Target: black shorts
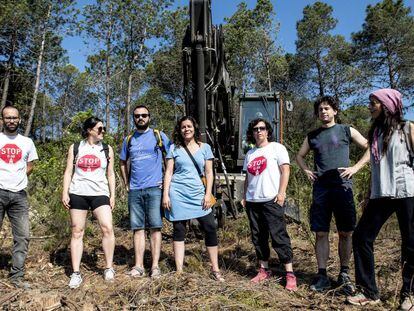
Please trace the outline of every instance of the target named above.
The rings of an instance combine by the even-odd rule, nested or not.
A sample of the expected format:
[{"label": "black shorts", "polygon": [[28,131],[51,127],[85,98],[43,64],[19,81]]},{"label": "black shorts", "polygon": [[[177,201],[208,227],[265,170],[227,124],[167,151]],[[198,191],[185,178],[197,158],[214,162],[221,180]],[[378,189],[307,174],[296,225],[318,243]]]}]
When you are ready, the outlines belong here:
[{"label": "black shorts", "polygon": [[101,206],[106,205],[110,205],[110,201],[108,196],[81,196],[73,194],[69,194],[70,200],[69,205],[70,203],[70,209],[87,210],[91,209],[92,211]]},{"label": "black shorts", "polygon": [[337,230],[343,232],[349,232],[354,230],[356,225],[356,211],[353,197],[352,184],[350,183],[336,184],[328,184],[315,182],[313,188],[313,200],[310,212],[310,218],[311,230],[314,232],[329,232],[331,219],[333,214],[336,222]]}]

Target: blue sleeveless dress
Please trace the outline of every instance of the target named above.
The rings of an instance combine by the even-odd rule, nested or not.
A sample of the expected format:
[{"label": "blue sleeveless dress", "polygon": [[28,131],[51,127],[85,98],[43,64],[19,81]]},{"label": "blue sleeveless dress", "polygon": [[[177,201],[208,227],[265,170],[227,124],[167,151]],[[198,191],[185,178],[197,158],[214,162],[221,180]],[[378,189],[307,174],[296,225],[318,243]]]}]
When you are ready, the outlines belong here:
[{"label": "blue sleeveless dress", "polygon": [[[175,221],[192,219],[202,217],[211,213],[211,209],[203,210],[202,202],[205,194],[205,190],[194,164],[184,148],[175,146],[173,143],[169,149],[166,159],[174,159],[174,171],[171,182],[169,193],[171,205],[171,211],[165,210],[165,217],[170,221]],[[203,143],[198,151],[193,156],[200,168],[202,173],[204,173],[205,161],[208,160],[213,160],[214,158],[210,145]]]}]

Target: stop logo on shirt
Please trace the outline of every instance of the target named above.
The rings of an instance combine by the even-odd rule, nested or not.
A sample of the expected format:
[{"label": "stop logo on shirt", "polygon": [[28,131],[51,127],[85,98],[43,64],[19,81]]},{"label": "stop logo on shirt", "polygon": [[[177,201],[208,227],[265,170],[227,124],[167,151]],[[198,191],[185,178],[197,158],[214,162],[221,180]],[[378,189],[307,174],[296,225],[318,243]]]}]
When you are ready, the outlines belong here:
[{"label": "stop logo on shirt", "polygon": [[14,164],[21,160],[22,158],[22,151],[17,145],[13,144],[5,144],[0,150],[0,158],[5,162],[10,164]]},{"label": "stop logo on shirt", "polygon": [[77,165],[80,169],[86,172],[94,171],[95,170],[101,167],[101,161],[97,156],[93,155],[85,155],[80,158],[79,159]]},{"label": "stop logo on shirt", "polygon": [[259,156],[261,157],[258,157],[249,162],[247,166],[247,169],[249,173],[256,176],[259,175],[266,169],[267,165],[267,159],[263,156]]}]

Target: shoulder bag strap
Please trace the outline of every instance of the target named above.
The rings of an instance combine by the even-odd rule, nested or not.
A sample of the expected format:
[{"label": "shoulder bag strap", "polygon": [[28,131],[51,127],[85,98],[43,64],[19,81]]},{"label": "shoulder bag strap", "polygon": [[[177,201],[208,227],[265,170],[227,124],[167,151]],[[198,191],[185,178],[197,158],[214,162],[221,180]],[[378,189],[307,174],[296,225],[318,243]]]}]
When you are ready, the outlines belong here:
[{"label": "shoulder bag strap", "polygon": [[187,146],[183,145],[185,146],[183,146],[185,150],[189,156],[193,163],[200,177],[204,176],[203,175],[200,168],[196,162],[193,156],[187,147]]}]

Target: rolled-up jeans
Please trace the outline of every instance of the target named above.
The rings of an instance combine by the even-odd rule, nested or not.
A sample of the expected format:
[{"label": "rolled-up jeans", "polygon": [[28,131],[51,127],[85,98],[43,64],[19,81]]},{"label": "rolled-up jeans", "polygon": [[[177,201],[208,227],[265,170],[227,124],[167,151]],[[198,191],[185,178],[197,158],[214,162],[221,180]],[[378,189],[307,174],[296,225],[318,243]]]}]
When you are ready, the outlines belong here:
[{"label": "rolled-up jeans", "polygon": [[29,241],[29,215],[28,210],[27,195],[25,191],[13,192],[1,189],[0,190],[0,230],[1,228],[5,214],[7,214],[12,227],[13,242],[12,259],[12,267],[10,273],[10,278],[19,278],[24,276],[24,265],[26,257],[27,257]]}]

